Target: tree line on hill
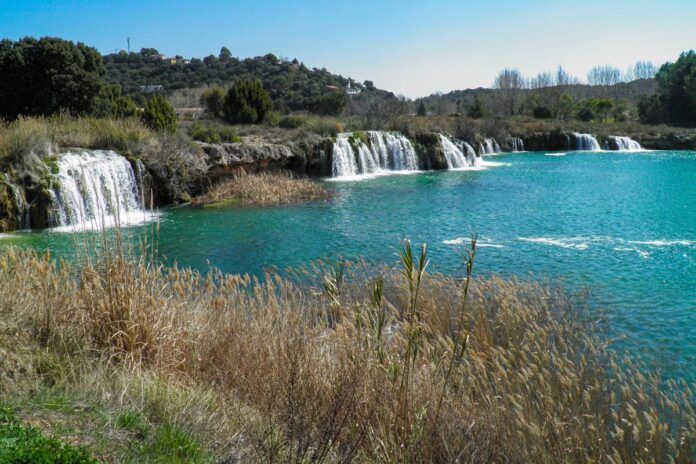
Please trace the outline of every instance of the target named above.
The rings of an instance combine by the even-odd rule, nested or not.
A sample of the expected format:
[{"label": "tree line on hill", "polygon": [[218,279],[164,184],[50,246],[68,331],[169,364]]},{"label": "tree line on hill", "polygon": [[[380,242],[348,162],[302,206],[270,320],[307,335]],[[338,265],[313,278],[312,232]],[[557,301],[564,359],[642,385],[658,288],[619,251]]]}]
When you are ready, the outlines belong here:
[{"label": "tree line on hill", "polygon": [[696,126],[696,60],[694,51],[683,52],[675,63],[666,63],[658,68],[649,61],[639,61],[625,71],[606,65],[593,67],[587,74],[587,84],[583,84],[577,77],[571,75],[559,66],[555,72],[543,72],[532,78],[526,79],[518,69],[504,69],[496,76],[492,89],[472,89],[432,95],[415,101],[419,114],[464,114],[472,118],[526,115],[541,119],[555,118],[560,120],[577,119],[583,121],[594,120],[604,122],[611,118],[619,122],[632,118],[648,124],[665,123],[684,126]]},{"label": "tree line on hill", "polygon": [[60,113],[117,118],[140,116],[147,125],[160,130],[175,130],[176,114],[164,94],[144,97],[141,87],[163,82],[171,86],[209,86],[201,96],[201,102],[212,117],[221,118],[231,123],[258,123],[277,113],[310,112],[322,115],[359,115],[369,127],[414,112],[420,115],[460,113],[473,118],[510,116],[524,114],[543,119],[615,120],[620,121],[637,116],[645,123],[667,123],[686,126],[696,126],[696,55],[694,51],[684,52],[675,63],[666,63],[657,70],[649,62],[639,62],[624,73],[607,66],[593,68],[588,74],[588,81],[595,85],[582,84],[560,67],[553,73],[542,73],[531,79],[525,79],[517,69],[505,69],[496,77],[493,88],[456,91],[412,101],[378,89],[369,81],[361,83],[316,68],[310,70],[296,60],[283,60],[271,55],[241,60],[233,57],[224,46],[218,56],[187,60],[176,57],[168,60],[153,49],[144,49],[136,53],[121,52],[103,57],[92,47],[56,38],[0,40],[0,118],[12,120],[20,116],[49,115]]}]

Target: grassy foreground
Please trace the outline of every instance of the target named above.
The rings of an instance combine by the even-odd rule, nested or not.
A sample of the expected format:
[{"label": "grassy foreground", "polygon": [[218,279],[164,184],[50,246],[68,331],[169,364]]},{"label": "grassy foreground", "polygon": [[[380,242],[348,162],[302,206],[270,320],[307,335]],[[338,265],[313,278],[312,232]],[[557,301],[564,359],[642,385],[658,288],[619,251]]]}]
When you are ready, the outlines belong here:
[{"label": "grassy foreground", "polygon": [[471,276],[475,248],[466,261],[468,280],[428,274],[425,250],[419,257],[406,242],[399,267],[379,269],[366,265],[316,266],[288,278],[270,275],[262,282],[248,276],[200,273],[125,259],[122,253],[106,253],[75,268],[31,251],[11,249],[0,252],[0,408],[11,408],[15,422],[88,450],[97,459],[107,462],[528,462],[692,462],[696,455],[696,414],[693,395],[685,383],[664,383],[608,351],[582,309],[558,289],[496,278],[476,279]]},{"label": "grassy foreground", "polygon": [[317,182],[305,178],[301,178],[287,171],[273,172],[264,172],[252,174],[242,171],[229,178],[212,186],[206,193],[193,199],[192,204],[196,206],[213,207],[240,205],[257,205],[262,206],[303,203],[315,201],[326,201],[331,197],[331,193]]}]

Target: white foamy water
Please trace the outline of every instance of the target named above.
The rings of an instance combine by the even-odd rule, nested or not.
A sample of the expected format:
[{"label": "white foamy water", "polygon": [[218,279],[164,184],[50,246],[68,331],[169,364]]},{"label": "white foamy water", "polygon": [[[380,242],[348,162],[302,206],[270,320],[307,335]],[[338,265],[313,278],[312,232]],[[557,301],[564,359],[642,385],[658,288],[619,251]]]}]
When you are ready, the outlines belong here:
[{"label": "white foamy water", "polygon": [[521,152],[525,151],[523,140],[521,138],[513,137],[511,141],[511,147],[513,152]]},{"label": "white foamy water", "polygon": [[643,245],[659,247],[682,246],[693,246],[696,242],[688,240],[649,240],[647,241],[628,241],[627,243],[639,245]]},{"label": "white foamy water", "polygon": [[610,139],[612,139],[616,146],[618,150],[623,151],[642,151],[643,149],[641,145],[636,141],[628,137],[624,136],[610,136]]},{"label": "white foamy water", "polygon": [[477,158],[472,148],[467,143],[463,142],[458,146],[448,137],[440,133],[440,139],[444,154],[448,169],[453,170],[457,169],[459,170],[476,167],[477,162]]},{"label": "white foamy water", "polygon": [[389,173],[418,172],[418,159],[414,148],[409,140],[400,133],[395,132],[367,131],[369,145],[358,138],[351,140],[352,133],[342,133],[337,135],[332,152],[332,175],[335,180],[359,180]]},{"label": "white foamy water", "polygon": [[83,150],[63,154],[58,160],[57,186],[53,191],[53,204],[58,227],[53,230],[62,231],[70,231],[93,230],[115,226],[140,224],[153,219],[156,215],[144,210],[134,171],[126,158],[112,151],[96,150]]},{"label": "white foamy water", "polygon": [[548,237],[519,237],[518,240],[520,241],[540,244],[570,249],[586,250],[589,246],[589,241],[587,237],[552,238]]},{"label": "white foamy water", "polygon": [[650,253],[636,248],[624,247],[617,247],[613,248],[614,251],[627,252],[634,252],[638,254],[643,258],[646,259],[650,257]]},{"label": "white foamy water", "polygon": [[[504,245],[483,239],[479,238],[476,244],[477,248],[498,248],[496,249],[504,248]],[[471,238],[460,237],[453,239],[449,240],[445,240],[441,243],[448,245],[471,245]]]},{"label": "white foamy water", "polygon": [[556,157],[562,157],[567,155],[567,153],[563,152],[561,153],[545,153],[545,156]]},{"label": "white foamy water", "polygon": [[600,151],[601,148],[597,140],[593,135],[589,134],[573,133],[575,137],[576,141],[576,145],[574,148],[575,150],[584,151]]}]

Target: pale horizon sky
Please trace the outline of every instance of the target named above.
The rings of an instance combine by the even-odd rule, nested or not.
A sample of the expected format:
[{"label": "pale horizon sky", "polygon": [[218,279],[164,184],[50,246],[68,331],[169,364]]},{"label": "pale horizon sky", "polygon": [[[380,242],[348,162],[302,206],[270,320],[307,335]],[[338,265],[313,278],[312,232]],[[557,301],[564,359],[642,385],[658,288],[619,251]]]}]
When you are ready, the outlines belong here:
[{"label": "pale horizon sky", "polygon": [[155,47],[165,54],[201,57],[217,53],[223,44],[241,58],[269,53],[301,60],[308,66],[322,68],[361,81],[370,79],[379,87],[411,97],[423,96],[440,91],[490,86],[497,72],[506,67],[517,67],[526,77],[553,70],[559,65],[582,80],[593,65],[608,64],[624,69],[638,60],[649,60],[656,64],[676,60],[680,52],[696,48],[696,0],[663,0],[659,2],[643,0],[526,1],[496,0],[484,2],[435,0],[429,1],[366,0],[323,2],[315,0],[277,1],[252,0],[146,1],[124,0],[0,0],[0,38],[16,39],[26,36],[56,36],[94,46],[104,54],[126,48],[126,38],[131,36],[131,48]]}]

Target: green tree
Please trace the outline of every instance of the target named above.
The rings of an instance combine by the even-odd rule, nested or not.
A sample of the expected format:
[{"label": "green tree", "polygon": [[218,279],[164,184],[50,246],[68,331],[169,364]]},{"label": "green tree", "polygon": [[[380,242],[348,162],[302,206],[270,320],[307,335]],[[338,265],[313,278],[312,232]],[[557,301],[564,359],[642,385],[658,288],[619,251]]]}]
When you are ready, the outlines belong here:
[{"label": "green tree", "polygon": [[228,122],[233,123],[252,124],[262,122],[266,116],[271,110],[273,105],[268,93],[264,89],[260,80],[239,80],[229,89],[225,98],[223,106],[223,111],[224,117]]},{"label": "green tree", "polygon": [[148,100],[145,106],[142,118],[144,124],[157,131],[172,132],[176,131],[177,116],[172,105],[165,97],[160,94],[156,94]]},{"label": "green tree", "polygon": [[0,40],[0,117],[13,119],[21,115],[50,115],[64,110],[72,114],[87,113],[92,107],[94,98],[98,95],[104,84],[103,79],[105,69],[101,56],[96,50],[81,43],[75,43],[57,38],[45,37],[38,40],[31,38],[25,38],[15,42],[8,40]]},{"label": "green tree", "polygon": [[417,115],[423,117],[427,116],[427,111],[423,101],[420,101],[418,107],[417,111]]},{"label": "green tree", "polygon": [[225,97],[225,90],[219,87],[213,87],[203,92],[200,98],[201,104],[205,106],[207,113],[213,117],[220,117],[222,114]]},{"label": "green tree", "polygon": [[92,110],[92,114],[97,117],[114,118],[120,119],[130,117],[137,115],[138,110],[132,99],[128,96],[122,96],[120,85],[109,85],[104,86],[93,102]]},{"label": "green tree", "polygon": [[346,107],[348,102],[348,99],[346,94],[340,91],[334,91],[336,92],[331,92],[318,97],[314,101],[311,106],[311,111],[314,113],[324,115],[338,115],[342,113]]},{"label": "green tree", "polygon": [[229,61],[232,57],[232,55],[230,51],[227,47],[223,46],[220,51],[219,55],[219,59],[221,62],[225,62]]},{"label": "green tree", "polygon": [[658,124],[663,120],[665,111],[662,106],[659,95],[643,96],[638,104],[638,113],[640,122],[646,124]]},{"label": "green tree", "polygon": [[538,106],[533,109],[533,116],[538,119],[549,119],[553,117],[553,115],[550,109],[544,106]]},{"label": "green tree", "polygon": [[567,94],[563,94],[559,101],[558,114],[558,118],[565,120],[570,119],[572,115],[575,104],[574,100],[571,96]]},{"label": "green tree", "polygon": [[149,57],[160,54],[158,50],[154,48],[141,48],[140,53],[140,55],[147,57]]},{"label": "green tree", "polygon": [[601,117],[601,120],[605,123],[608,118],[609,114],[611,113],[614,107],[614,101],[610,99],[595,99],[592,104],[593,104],[596,114]]},{"label": "green tree", "polygon": [[667,63],[662,65],[655,77],[659,88],[660,107],[663,113],[662,119],[666,121],[681,125],[692,126],[696,125],[696,51],[691,50],[681,54],[678,60],[674,63]]},{"label": "green tree", "polygon": [[576,114],[577,119],[581,121],[588,122],[594,119],[595,115],[591,108],[586,105],[582,105],[578,110]]},{"label": "green tree", "polygon": [[467,113],[470,118],[478,119],[485,116],[485,111],[482,102],[478,96],[474,96],[473,104],[469,109]]}]

